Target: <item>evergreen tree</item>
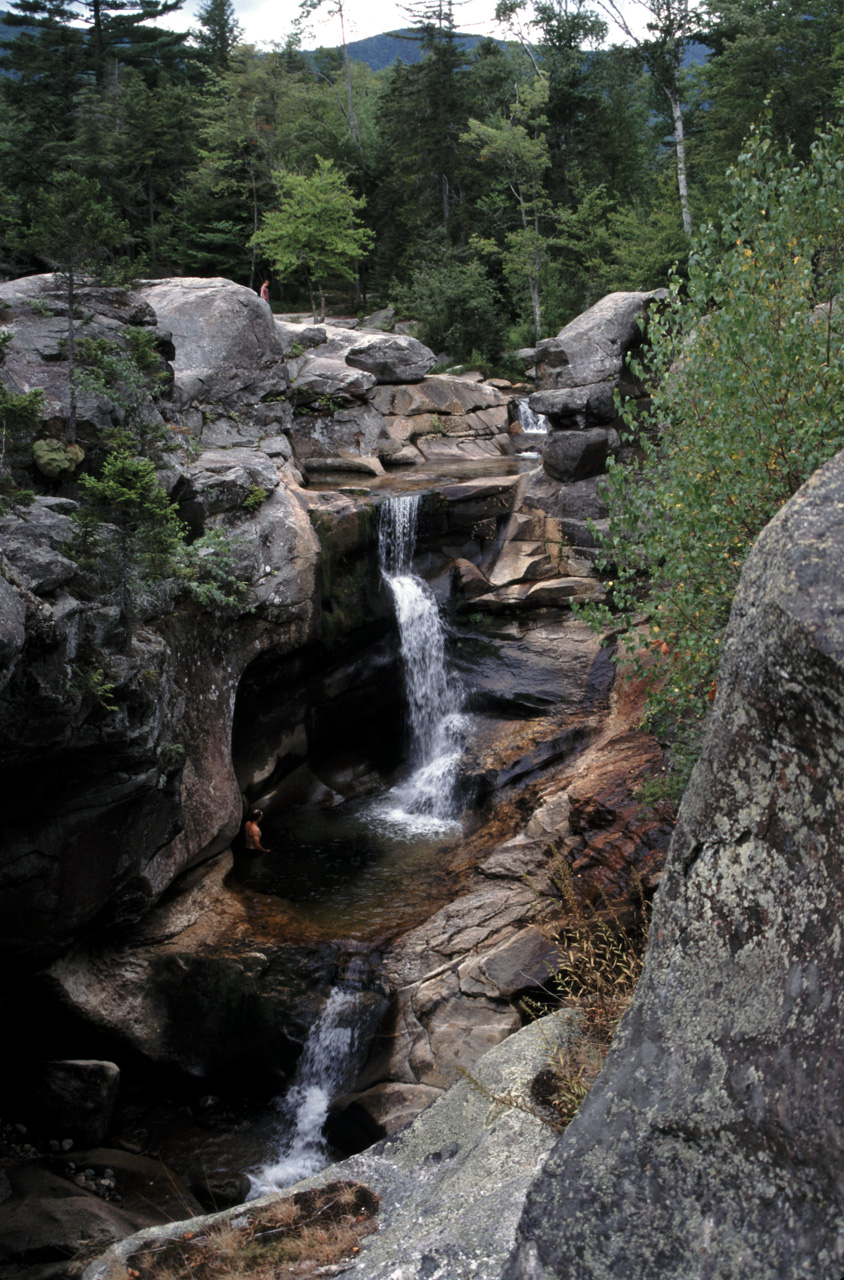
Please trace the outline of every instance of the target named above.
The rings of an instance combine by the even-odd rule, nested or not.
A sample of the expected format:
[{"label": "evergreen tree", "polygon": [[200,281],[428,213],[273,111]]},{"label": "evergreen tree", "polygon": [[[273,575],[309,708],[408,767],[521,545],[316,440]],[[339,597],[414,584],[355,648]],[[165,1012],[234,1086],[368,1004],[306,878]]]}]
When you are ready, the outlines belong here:
[{"label": "evergreen tree", "polygon": [[194,31],[193,37],[201,58],[208,66],[216,71],[228,70],[232,50],[242,40],[243,30],[237,20],[231,0],[206,0],[196,13],[200,28]]},{"label": "evergreen tree", "polygon": [[67,311],[67,354],[69,382],[69,408],[66,432],[68,443],[74,443],[76,438],[75,322],[74,309],[76,280],[82,270],[94,268],[106,252],[121,243],[127,237],[127,226],[103,200],[99,183],[65,171],[57,176],[51,189],[42,190],[37,212],[26,238],[33,251],[49,262],[64,282]]},{"label": "evergreen tree", "polygon": [[9,131],[5,138],[3,179],[11,189],[25,197],[46,181],[66,154],[73,137],[75,114],[75,96],[84,79],[87,58],[84,32],[72,24],[76,12],[67,0],[13,0],[12,9],[4,15],[0,27],[0,88],[7,107]]},{"label": "evergreen tree", "polygon": [[146,601],[156,585],[175,575],[185,533],[175,508],[158,482],[153,463],[148,459],[136,457],[125,449],[109,454],[100,477],[85,475],[80,476],[81,503],[73,516],[76,532],[72,549],[82,566],[95,576],[97,585],[110,587],[116,594],[122,623],[124,649],[129,650],[138,610]]},{"label": "evergreen tree", "polygon": [[706,101],[706,131],[699,148],[709,169],[722,173],[735,158],[752,125],[760,119],[767,105],[772,132],[781,144],[792,143],[799,158],[806,159],[818,127],[825,127],[838,116],[840,107],[841,67],[836,53],[844,32],[844,0],[742,0],[741,5],[729,0],[710,0],[702,22],[701,37],[712,51],[699,73],[701,97]]},{"label": "evergreen tree", "polygon": [[529,292],[536,341],[542,337],[540,286],[547,259],[547,230],[551,206],[543,185],[543,177],[551,161],[545,133],[548,121],[543,111],[548,104],[549,88],[547,79],[538,75],[532,82],[521,87],[508,117],[498,116],[489,124],[470,118],[466,139],[478,146],[481,160],[494,166],[515,204],[518,226],[505,234],[504,273],[517,285],[525,281]]}]

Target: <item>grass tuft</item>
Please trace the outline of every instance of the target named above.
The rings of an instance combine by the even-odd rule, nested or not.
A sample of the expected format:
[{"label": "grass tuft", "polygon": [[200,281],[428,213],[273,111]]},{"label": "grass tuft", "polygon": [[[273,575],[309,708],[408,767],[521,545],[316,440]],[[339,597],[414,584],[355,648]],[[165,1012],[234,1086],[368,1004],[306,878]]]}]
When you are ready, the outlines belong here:
[{"label": "grass tuft", "polygon": [[199,1232],[190,1232],[139,1252],[128,1259],[125,1280],[247,1280],[287,1280],[288,1276],[303,1280],[326,1272],[324,1268],[351,1261],[359,1251],[361,1239],[377,1229],[374,1219],[381,1204],[377,1195],[362,1184],[337,1181],[315,1189],[280,1198],[256,1211],[247,1206],[235,1211],[232,1219]]}]

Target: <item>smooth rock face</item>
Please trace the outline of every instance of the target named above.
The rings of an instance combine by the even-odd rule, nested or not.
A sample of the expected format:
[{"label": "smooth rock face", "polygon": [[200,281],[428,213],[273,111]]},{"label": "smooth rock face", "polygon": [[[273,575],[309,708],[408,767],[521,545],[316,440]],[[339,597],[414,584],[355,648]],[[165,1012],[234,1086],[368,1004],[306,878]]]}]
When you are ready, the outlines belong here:
[{"label": "smooth rock face", "polygon": [[813,477],[764,530],[746,564],[734,604],[709,735],[682,806],[654,918],[644,976],[599,1080],[530,1192],[506,1280],[609,1280],[624,1276],[682,1280],[695,1276],[723,1280],[840,1280],[844,1265],[844,1177],[840,1145],[844,1124],[844,983],[840,958],[844,871],[840,854],[844,811],[844,457],[841,453]]},{"label": "smooth rock face", "polygon": [[269,309],[253,291],[223,278],[178,278],[149,281],[135,289],[138,296],[152,307],[160,323],[170,330],[175,348],[174,367],[176,371],[174,398],[182,409],[190,404],[218,404],[228,407],[285,394],[288,382],[283,340]]}]

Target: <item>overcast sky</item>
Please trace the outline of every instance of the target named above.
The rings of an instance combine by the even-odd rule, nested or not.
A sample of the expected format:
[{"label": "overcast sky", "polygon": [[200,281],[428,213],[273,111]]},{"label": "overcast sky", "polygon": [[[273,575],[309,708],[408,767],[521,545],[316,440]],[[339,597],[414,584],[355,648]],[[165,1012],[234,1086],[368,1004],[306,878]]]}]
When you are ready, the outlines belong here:
[{"label": "overcast sky", "polygon": [[[298,12],[298,0],[233,0],[237,18],[243,28],[246,41],[258,45],[282,44],[290,31]],[[408,21],[399,4],[392,0],[343,0],[347,42],[408,26]],[[496,0],[466,0],[454,6],[455,24],[460,31],[481,35],[504,36],[494,20]],[[323,0],[322,10],[326,10],[326,17],[319,10],[311,22],[311,36],[305,40],[305,47],[337,46],[341,43],[339,21],[327,15],[333,0]],[[164,25],[185,29],[195,24],[194,14],[202,0],[186,0],[184,10],[164,20]],[[619,32],[610,32],[611,40],[619,40]],[[632,1],[625,8],[634,11],[638,6]]]}]

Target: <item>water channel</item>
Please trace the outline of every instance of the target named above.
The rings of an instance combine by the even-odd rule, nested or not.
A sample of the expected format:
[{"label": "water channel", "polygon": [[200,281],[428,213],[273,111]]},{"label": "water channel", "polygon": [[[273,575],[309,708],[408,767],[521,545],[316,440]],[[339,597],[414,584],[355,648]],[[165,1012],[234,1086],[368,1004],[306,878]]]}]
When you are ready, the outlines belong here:
[{"label": "water channel", "polygon": [[[325,910],[345,937],[370,929],[379,910],[395,918],[396,902],[414,898],[408,885],[422,885],[461,831],[458,768],[468,729],[461,685],[449,669],[445,632],[433,592],[413,570],[421,498],[415,494],[389,497],[379,507],[379,569],[394,603],[402,665],[407,732],[407,763],[383,793],[330,810],[308,809],[294,817],[284,813],[266,824],[268,839],[284,841],[284,857],[255,859],[251,865],[250,888],[296,901],[299,911],[316,923]],[[346,980],[334,988],[310,1034],[289,1090],[277,1103],[278,1117],[272,1154],[252,1175],[253,1194],[284,1187],[317,1171],[332,1159],[322,1131],[332,1101],[350,1084],[365,1048],[361,1025],[366,1013],[360,997],[368,976],[363,971],[357,981]]]}]

